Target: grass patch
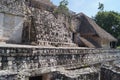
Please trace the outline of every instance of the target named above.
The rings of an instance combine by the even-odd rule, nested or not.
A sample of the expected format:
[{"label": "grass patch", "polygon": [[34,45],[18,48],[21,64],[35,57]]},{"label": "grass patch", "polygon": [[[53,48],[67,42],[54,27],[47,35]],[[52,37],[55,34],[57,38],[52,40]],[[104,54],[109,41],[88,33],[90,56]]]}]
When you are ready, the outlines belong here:
[{"label": "grass patch", "polygon": [[120,46],[118,46],[117,49],[120,49]]}]

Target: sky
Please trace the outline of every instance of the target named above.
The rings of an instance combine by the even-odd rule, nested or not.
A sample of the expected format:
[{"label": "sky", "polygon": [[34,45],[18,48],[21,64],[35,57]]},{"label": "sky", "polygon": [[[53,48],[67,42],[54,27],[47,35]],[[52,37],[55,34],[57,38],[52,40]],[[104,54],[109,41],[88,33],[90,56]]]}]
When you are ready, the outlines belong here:
[{"label": "sky", "polygon": [[[74,12],[78,13],[82,12],[90,17],[95,16],[98,11],[98,8],[99,2],[104,4],[104,10],[107,11],[112,11],[119,12],[120,14],[120,0],[68,0],[69,4],[68,6],[70,10],[74,11]],[[51,0],[51,3],[52,1],[55,5],[59,5],[59,2],[62,0]]]}]

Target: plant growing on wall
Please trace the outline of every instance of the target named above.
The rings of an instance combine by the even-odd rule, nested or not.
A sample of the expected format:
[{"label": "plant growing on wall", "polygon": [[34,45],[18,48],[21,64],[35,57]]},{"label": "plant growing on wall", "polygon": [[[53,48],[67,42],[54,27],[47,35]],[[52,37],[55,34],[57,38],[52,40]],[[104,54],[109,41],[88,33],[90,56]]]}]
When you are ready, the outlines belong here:
[{"label": "plant growing on wall", "polygon": [[57,14],[61,14],[68,15],[69,14],[69,10],[67,6],[68,5],[68,1],[66,0],[62,0],[59,5],[57,9],[55,9],[54,13]]},{"label": "plant growing on wall", "polygon": [[[62,0],[59,4],[59,5],[54,11],[55,16],[58,17],[58,15],[63,14],[63,15],[65,19],[65,25],[68,25],[69,26],[69,30],[73,32],[74,32],[74,27],[73,27],[71,22],[72,18],[72,16],[67,6],[68,6],[68,2],[69,4],[68,0]],[[66,24],[67,21],[68,24]]]}]

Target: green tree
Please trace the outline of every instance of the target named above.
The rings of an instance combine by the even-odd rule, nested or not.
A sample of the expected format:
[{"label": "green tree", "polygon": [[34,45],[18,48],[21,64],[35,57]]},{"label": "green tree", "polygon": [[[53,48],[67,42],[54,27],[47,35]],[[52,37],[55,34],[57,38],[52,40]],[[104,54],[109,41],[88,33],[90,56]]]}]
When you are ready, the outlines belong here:
[{"label": "green tree", "polygon": [[65,6],[65,8],[68,4],[68,1],[66,0],[64,0],[60,2],[60,6]]},{"label": "green tree", "polygon": [[[112,34],[112,35],[118,39],[120,39],[120,13],[112,11],[101,11],[103,12],[99,11],[94,18],[95,22],[108,32]],[[120,43],[119,44],[120,46]]]},{"label": "green tree", "polygon": [[104,4],[99,2],[99,7],[97,8],[101,11],[105,10],[104,9]]},{"label": "green tree", "polygon": [[69,14],[69,10],[67,6],[68,4],[68,0],[62,0],[59,5],[57,9],[56,8],[55,13],[60,14],[61,13],[67,15]]}]

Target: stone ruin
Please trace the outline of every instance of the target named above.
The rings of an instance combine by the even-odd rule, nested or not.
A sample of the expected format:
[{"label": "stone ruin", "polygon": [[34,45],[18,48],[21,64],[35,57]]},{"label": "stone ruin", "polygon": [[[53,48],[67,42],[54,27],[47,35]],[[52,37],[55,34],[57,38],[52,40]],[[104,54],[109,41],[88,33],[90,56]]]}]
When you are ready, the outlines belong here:
[{"label": "stone ruin", "polygon": [[[17,44],[37,45],[41,46],[62,47],[80,47],[84,46],[85,47],[89,47],[89,46],[93,48],[98,46],[102,47],[102,45],[106,47],[109,47],[110,42],[114,41],[116,42],[117,40],[108,33],[102,29],[93,21],[88,17],[81,13],[82,14],[78,15],[71,11],[69,11],[69,16],[61,13],[56,13],[57,7],[52,4],[49,0],[20,0],[22,1],[15,0],[5,1],[7,0],[2,0],[0,3],[1,7],[0,8],[0,14],[1,18],[0,23],[0,33],[1,41],[3,42]],[[84,27],[88,28],[87,30],[83,29],[84,25],[87,25]],[[89,31],[91,35],[90,36],[87,32]],[[100,33],[102,32],[106,34],[104,34]],[[105,36],[103,37],[101,39],[101,36]],[[110,38],[105,38],[107,36]],[[82,19],[83,17],[83,21]]]},{"label": "stone ruin", "polygon": [[[69,22],[69,18],[68,18],[64,15],[59,15],[56,17],[54,13],[55,6],[50,3],[52,2],[48,2],[48,0],[43,1],[41,0],[21,0],[22,1],[10,0],[11,1],[2,0],[0,3],[2,9],[0,9],[1,11],[0,16],[4,18],[1,19],[1,37],[7,38],[6,39],[5,41],[8,43],[14,43],[31,44],[45,46],[57,46],[55,47],[64,46],[77,46],[73,43],[72,38],[72,32],[69,27],[70,26]],[[45,4],[42,3],[44,2]],[[50,4],[52,5],[47,5]]]},{"label": "stone ruin", "polygon": [[[1,0],[0,3],[0,80],[50,80],[50,75],[53,75],[52,79],[71,80],[100,80],[100,68],[102,64],[107,62],[113,64],[114,64],[113,61],[120,59],[120,50],[114,49],[116,50],[103,49],[83,48],[79,48],[73,41],[74,36],[73,35],[77,28],[74,26],[77,26],[76,21],[72,20],[68,17],[62,14],[56,15],[53,11],[57,8],[48,0]],[[74,16],[74,12],[70,12],[73,13],[70,15]],[[81,35],[78,32],[77,35]],[[18,44],[22,44],[23,45],[18,45]],[[120,80],[118,79],[116,78],[116,80]]]}]

